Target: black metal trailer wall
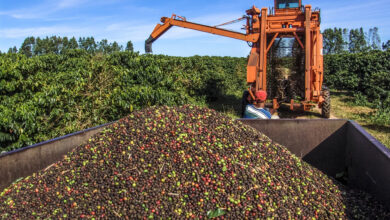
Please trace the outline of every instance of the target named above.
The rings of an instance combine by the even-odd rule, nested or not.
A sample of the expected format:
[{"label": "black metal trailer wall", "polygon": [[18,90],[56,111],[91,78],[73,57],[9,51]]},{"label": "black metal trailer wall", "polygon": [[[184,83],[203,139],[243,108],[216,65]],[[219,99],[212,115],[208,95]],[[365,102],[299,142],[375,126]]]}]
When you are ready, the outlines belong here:
[{"label": "black metal trailer wall", "polygon": [[61,137],[40,143],[0,155],[0,192],[14,181],[21,177],[25,177],[33,174],[33,173],[45,168],[50,165],[62,159],[65,154],[86,141],[95,134],[103,130],[108,124],[100,126],[81,131]]},{"label": "black metal trailer wall", "polygon": [[[286,120],[238,120],[258,130],[268,136],[274,141],[287,147],[291,152],[317,168],[327,174],[334,177],[338,174],[343,174],[348,178],[347,185],[361,189],[374,195],[379,199],[383,201],[390,207],[390,150],[388,149],[370,135],[360,126],[354,122],[345,120]],[[0,191],[19,178],[27,176],[44,168],[61,159],[65,154],[86,141],[93,135],[104,129],[108,124],[97,127],[48,141],[1,155],[0,156]]]}]

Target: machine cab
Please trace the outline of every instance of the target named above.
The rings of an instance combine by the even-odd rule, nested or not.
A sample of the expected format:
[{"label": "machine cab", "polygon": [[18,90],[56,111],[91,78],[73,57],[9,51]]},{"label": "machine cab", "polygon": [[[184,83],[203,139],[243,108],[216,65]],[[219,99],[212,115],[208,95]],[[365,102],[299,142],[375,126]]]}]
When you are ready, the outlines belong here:
[{"label": "machine cab", "polygon": [[298,9],[298,11],[301,7],[301,0],[275,0],[275,9],[278,10],[291,10]]}]

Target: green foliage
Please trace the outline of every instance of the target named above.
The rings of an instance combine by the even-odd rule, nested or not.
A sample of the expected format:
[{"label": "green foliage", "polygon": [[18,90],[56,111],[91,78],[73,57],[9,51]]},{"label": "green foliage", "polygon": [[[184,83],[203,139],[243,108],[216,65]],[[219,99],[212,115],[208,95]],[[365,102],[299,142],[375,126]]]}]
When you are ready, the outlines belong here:
[{"label": "green foliage", "polygon": [[35,43],[35,38],[33,37],[29,37],[25,39],[20,49],[20,53],[21,53],[27,56],[27,57],[31,57],[33,54],[33,46]]},{"label": "green foliage", "polygon": [[384,51],[377,50],[364,53],[328,55],[324,57],[325,69],[324,68],[325,84],[334,89],[348,90],[354,93],[355,100],[355,104],[359,105],[368,106],[377,109],[375,113],[370,115],[369,120],[378,125],[390,126],[390,60],[390,50]]},{"label": "green foliage", "polygon": [[370,28],[368,35],[368,46],[375,50],[381,49],[381,40],[378,31],[379,31],[378,27],[373,27],[375,28]]},{"label": "green foliage", "polygon": [[350,30],[349,37],[349,52],[354,53],[363,52],[368,50],[368,47],[367,42],[363,28],[359,28],[361,29],[354,29]]},{"label": "green foliage", "polygon": [[390,48],[390,40],[386,41],[388,42],[382,44],[382,49],[385,50],[389,50]]},{"label": "green foliage", "polygon": [[347,43],[344,37],[347,33],[347,29],[338,28],[334,28],[334,29],[329,28],[324,30],[323,35],[324,54],[338,54],[344,52],[345,47]]},{"label": "green foliage", "polygon": [[390,108],[380,108],[380,109],[370,116],[370,120],[371,120],[373,124],[384,126],[389,126],[390,124]]},{"label": "green foliage", "polygon": [[[15,47],[9,49],[8,53],[16,53],[18,52],[27,56],[30,57],[38,55],[53,54],[65,54],[68,50],[79,49],[85,50],[91,54],[100,53],[109,54],[120,51],[123,51],[123,46],[119,45],[117,42],[109,43],[106,39],[96,42],[93,37],[80,37],[78,41],[73,37],[69,39],[66,37],[52,36],[50,37],[40,38],[28,37],[25,39],[19,50]],[[126,52],[127,51],[133,52],[132,42],[128,40]]]},{"label": "green foliage", "polygon": [[65,51],[61,54],[50,54],[28,57],[22,54],[0,54],[0,151],[15,149],[122,118],[134,110],[153,105],[180,105],[188,103],[204,105],[209,102],[242,92],[245,88],[246,66],[246,58],[214,57],[171,57],[159,55],[142,55],[130,52],[113,52],[109,54],[98,53],[94,55],[85,50],[75,49]]},{"label": "green foliage", "polygon": [[359,91],[366,95],[371,99],[384,99],[387,97],[390,90],[389,84],[390,76],[390,51],[372,51],[364,53],[328,55],[324,57],[324,68],[325,83],[330,87],[336,89],[345,89],[355,91]]},{"label": "green foliage", "polygon": [[15,45],[13,48],[9,48],[8,52],[9,54],[13,53],[17,53],[18,51]]},{"label": "green foliage", "polygon": [[126,45],[126,49],[125,50],[130,52],[134,52],[133,43],[130,41],[128,41]]},{"label": "green foliage", "polygon": [[209,219],[214,218],[216,218],[222,216],[226,214],[226,211],[223,209],[219,208],[215,210],[211,210],[207,212],[207,216]]},{"label": "green foliage", "polygon": [[[370,28],[368,32],[364,32],[363,28],[354,29],[338,28],[328,28],[323,31],[323,36],[324,54],[339,54],[348,52],[353,53],[365,52],[372,50],[377,50],[381,49],[381,40],[379,34],[379,29],[376,27]],[[383,50],[387,50],[385,44],[382,45]]]},{"label": "green foliage", "polygon": [[[232,97],[240,97],[245,88],[246,58],[214,57],[171,57],[160,55],[140,55],[131,51],[132,43],[127,43],[127,52],[118,52],[124,48],[116,44],[110,44],[104,40],[96,43],[93,38],[80,38],[78,43],[75,38],[27,38],[18,54],[15,47],[7,54],[0,54],[0,151],[15,149],[118,119],[124,117],[134,110],[153,105],[181,105],[187,103],[205,105],[211,103],[224,103]],[[356,103],[369,106],[379,109],[369,117],[375,122],[389,125],[390,91],[390,50],[384,51],[375,50],[364,53],[325,55],[324,60],[324,79],[327,86],[334,89],[350,90],[355,93]],[[294,49],[292,53],[296,59],[286,58],[279,60],[279,64],[291,67],[293,71],[302,72],[304,54]],[[298,81],[304,84],[304,79]],[[29,52],[33,52],[31,58]]]}]

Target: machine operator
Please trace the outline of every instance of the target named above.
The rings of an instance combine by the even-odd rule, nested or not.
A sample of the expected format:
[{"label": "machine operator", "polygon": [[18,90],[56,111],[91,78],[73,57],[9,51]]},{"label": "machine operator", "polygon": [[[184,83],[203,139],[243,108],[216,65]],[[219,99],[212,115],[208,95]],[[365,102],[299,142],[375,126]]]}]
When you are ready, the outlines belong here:
[{"label": "machine operator", "polygon": [[254,104],[248,104],[245,109],[244,118],[253,119],[276,119],[280,118],[277,115],[273,116],[268,108],[265,108],[265,102],[267,98],[267,94],[265,91],[261,90],[255,93],[255,99],[256,99]]}]

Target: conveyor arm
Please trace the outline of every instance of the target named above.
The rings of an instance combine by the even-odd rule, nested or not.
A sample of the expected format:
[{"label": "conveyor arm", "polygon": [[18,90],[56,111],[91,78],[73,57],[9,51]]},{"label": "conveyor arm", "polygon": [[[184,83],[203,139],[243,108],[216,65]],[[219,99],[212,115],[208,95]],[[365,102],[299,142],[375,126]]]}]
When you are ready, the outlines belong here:
[{"label": "conveyor arm", "polygon": [[185,28],[204,32],[213,34],[232,38],[249,42],[257,42],[259,38],[259,33],[245,34],[224,29],[205,25],[198,24],[196,23],[188,22],[184,19],[180,20],[175,18],[177,16],[174,16],[171,18],[164,17],[160,19],[163,24],[157,24],[155,28],[149,38],[145,42],[145,49],[146,53],[152,53],[152,43],[156,40],[161,36],[173,26],[176,26]]}]

